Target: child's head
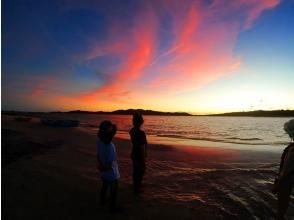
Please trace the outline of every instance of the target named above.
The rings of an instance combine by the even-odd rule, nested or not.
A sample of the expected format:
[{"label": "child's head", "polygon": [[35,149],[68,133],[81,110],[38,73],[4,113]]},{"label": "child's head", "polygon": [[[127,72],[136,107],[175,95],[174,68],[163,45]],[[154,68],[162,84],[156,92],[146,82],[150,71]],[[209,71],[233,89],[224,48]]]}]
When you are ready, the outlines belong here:
[{"label": "child's head", "polygon": [[142,115],[139,113],[137,112],[133,114],[133,126],[136,127],[140,127],[144,122]]},{"label": "child's head", "polygon": [[112,139],[116,133],[117,129],[116,125],[111,123],[111,121],[106,120],[100,123],[102,124],[99,125],[98,138],[103,142],[107,144],[111,143]]},{"label": "child's head", "polygon": [[293,119],[289,121],[284,124],[284,130],[287,132],[291,139],[294,139],[294,119]]}]

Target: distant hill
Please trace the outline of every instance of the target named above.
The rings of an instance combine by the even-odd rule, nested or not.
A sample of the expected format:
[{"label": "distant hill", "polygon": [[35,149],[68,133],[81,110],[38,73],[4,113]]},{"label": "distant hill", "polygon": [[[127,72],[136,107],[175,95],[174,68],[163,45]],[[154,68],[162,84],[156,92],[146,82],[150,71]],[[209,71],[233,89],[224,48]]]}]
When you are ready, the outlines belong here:
[{"label": "distant hill", "polygon": [[78,110],[66,112],[67,113],[71,113],[88,114],[107,114],[124,115],[131,115],[136,112],[139,112],[144,115],[156,115],[173,116],[192,116],[191,114],[183,112],[165,112],[149,110],[139,109],[130,109],[126,110],[117,110],[109,112],[98,111],[94,112],[88,111],[84,111]]},{"label": "distant hill", "polygon": [[294,117],[294,110],[274,110],[270,111],[258,110],[256,111],[238,112],[234,112],[219,114],[215,114],[205,115],[208,116],[243,116],[260,117]]},{"label": "distant hill", "polygon": [[165,112],[149,110],[137,109],[129,109],[127,110],[117,110],[109,112],[99,111],[89,111],[77,110],[65,112],[59,112],[61,111],[53,112],[33,112],[11,111],[2,111],[2,114],[13,115],[21,115],[35,117],[41,117],[48,113],[55,114],[89,114],[112,115],[131,115],[135,112],[139,112],[144,115],[148,115],[171,116],[229,116],[233,117],[235,116],[242,117],[240,116],[255,117],[294,117],[294,110],[280,110],[264,111],[264,110],[241,112],[234,112],[218,114],[198,115],[193,115],[188,113],[182,112]]}]

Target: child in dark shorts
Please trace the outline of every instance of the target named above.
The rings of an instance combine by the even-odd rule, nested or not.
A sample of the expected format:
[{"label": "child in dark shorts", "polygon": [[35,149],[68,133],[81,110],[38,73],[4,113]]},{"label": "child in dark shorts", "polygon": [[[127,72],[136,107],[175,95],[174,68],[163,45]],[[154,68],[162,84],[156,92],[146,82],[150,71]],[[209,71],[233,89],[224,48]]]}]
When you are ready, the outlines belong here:
[{"label": "child in dark shorts", "polygon": [[145,165],[147,153],[146,150],[147,145],[147,141],[145,133],[141,128],[141,127],[144,122],[142,115],[138,113],[134,113],[136,114],[133,114],[133,126],[134,126],[130,131],[129,133],[131,138],[132,146],[131,158],[133,163],[133,182],[134,192],[137,193],[141,192],[141,189],[143,177],[145,173]]}]

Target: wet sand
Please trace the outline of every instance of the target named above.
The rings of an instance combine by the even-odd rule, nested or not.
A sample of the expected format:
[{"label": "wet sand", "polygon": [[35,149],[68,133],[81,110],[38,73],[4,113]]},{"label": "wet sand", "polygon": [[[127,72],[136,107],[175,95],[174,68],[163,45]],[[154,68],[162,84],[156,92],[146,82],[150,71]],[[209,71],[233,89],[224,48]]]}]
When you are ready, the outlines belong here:
[{"label": "wet sand", "polygon": [[[55,128],[42,125],[37,118],[27,122],[15,121],[14,117],[2,115],[2,219],[169,219],[274,219],[276,203],[276,196],[271,193],[272,183],[277,172],[280,160],[280,153],[195,146],[186,146],[155,144],[149,145],[147,171],[144,181],[144,193],[140,196],[133,195],[131,184],[132,169],[130,158],[131,146],[129,140],[117,139],[113,140],[117,147],[121,177],[119,195],[119,203],[125,211],[121,214],[109,214],[107,208],[99,206],[98,193],[101,185],[99,175],[96,169],[96,154],[95,150],[96,136],[80,128]],[[287,219],[294,219],[294,198],[292,194],[292,202],[288,211]]]}]

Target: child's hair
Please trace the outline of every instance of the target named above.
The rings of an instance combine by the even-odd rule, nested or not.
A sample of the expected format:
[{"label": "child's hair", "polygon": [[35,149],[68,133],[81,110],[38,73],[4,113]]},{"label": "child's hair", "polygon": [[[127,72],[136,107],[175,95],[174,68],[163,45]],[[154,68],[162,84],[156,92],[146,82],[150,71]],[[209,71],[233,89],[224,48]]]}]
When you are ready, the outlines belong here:
[{"label": "child's hair", "polygon": [[107,144],[111,143],[112,139],[116,133],[117,129],[116,125],[111,123],[111,121],[106,120],[100,123],[99,128],[98,134],[97,134],[99,139],[106,144]]},{"label": "child's hair", "polygon": [[292,142],[294,138],[294,119],[293,119],[289,121],[284,124],[284,129],[289,136],[290,136]]},{"label": "child's hair", "polygon": [[143,123],[144,121],[142,115],[139,113],[137,112],[133,114],[133,126],[138,127],[140,127]]}]

